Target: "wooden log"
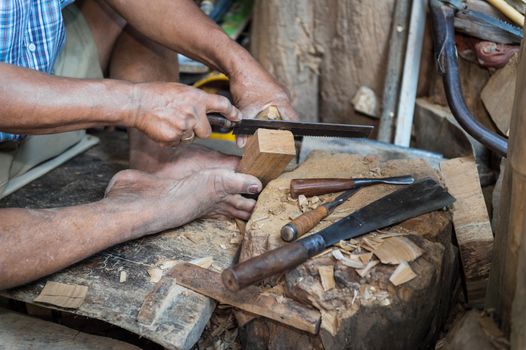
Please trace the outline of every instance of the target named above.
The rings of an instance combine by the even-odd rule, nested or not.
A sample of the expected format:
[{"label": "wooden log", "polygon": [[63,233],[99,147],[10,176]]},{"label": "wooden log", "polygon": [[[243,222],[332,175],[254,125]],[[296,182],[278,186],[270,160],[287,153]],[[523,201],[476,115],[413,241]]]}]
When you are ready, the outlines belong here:
[{"label": "wooden log", "polygon": [[246,144],[243,156],[239,164],[237,171],[258,177],[264,185],[281,174],[285,168],[295,156],[296,152],[293,135],[290,131],[278,130],[258,129],[254,135],[250,137]]},{"label": "wooden log", "polygon": [[484,304],[493,250],[493,235],[484,198],[480,184],[476,163],[472,157],[465,157],[448,160],[441,163],[441,172],[449,192],[455,197],[456,201],[453,205],[453,223],[462,261],[467,292],[468,303],[479,307]]},{"label": "wooden log", "polygon": [[250,313],[268,318],[301,330],[314,334],[318,334],[320,323],[320,314],[317,310],[305,306],[293,300],[286,298],[279,294],[273,294],[269,291],[255,286],[250,286],[239,292],[232,292],[226,288],[222,282],[220,274],[200,267],[192,264],[185,263],[175,266],[169,275],[174,278],[178,284],[214,299],[221,303],[230,305]]},{"label": "wooden log", "polygon": [[314,27],[315,20],[314,13],[315,2],[309,0],[291,1],[269,0],[256,0],[254,8],[251,35],[251,51],[254,56],[278,81],[288,88],[294,108],[298,113],[303,121],[318,121],[319,68],[323,55],[322,48],[317,46],[314,41],[315,32]]},{"label": "wooden log", "polygon": [[[455,250],[451,242],[451,226],[447,213],[437,212],[413,219],[389,229],[392,234],[405,234],[407,239],[423,251],[423,255],[408,263],[416,277],[396,287],[389,280],[397,266],[381,264],[370,255],[362,261],[360,257],[357,265],[346,263],[357,256],[345,254],[347,259],[337,260],[330,254],[321,254],[278,278],[266,282],[271,285],[283,286],[285,296],[317,308],[323,317],[319,336],[313,336],[306,333],[299,334],[290,328],[269,320],[260,318],[246,323],[239,332],[244,348],[288,348],[317,349],[322,346],[327,349],[363,348],[365,343],[368,348],[417,348],[432,342],[447,315],[457,264]],[[373,168],[379,176],[405,175],[409,168],[417,179],[426,176],[438,177],[437,173],[421,160],[405,160],[381,162],[371,157],[343,154],[315,153],[304,163],[292,172],[284,174],[268,184],[259,197],[257,206],[248,224],[243,243],[240,260],[257,255],[284,244],[279,235],[280,227],[290,220],[290,216],[299,211],[298,203],[288,197],[288,185],[291,178],[317,177],[361,177],[370,176]],[[391,186],[381,185],[362,189],[314,228],[313,232],[321,229],[396,188]],[[334,269],[335,288],[320,279],[320,267]],[[371,267],[360,276],[355,266],[362,267],[371,263]],[[320,197],[322,201],[329,199],[332,195]]]},{"label": "wooden log", "polygon": [[304,120],[317,120],[318,116],[322,121],[329,122],[359,123],[368,124],[377,122],[368,117],[357,114],[349,100],[349,96],[354,96],[361,86],[366,86],[372,89],[376,96],[382,96],[384,80],[386,72],[390,26],[395,0],[387,0],[374,2],[357,0],[341,1],[337,0],[315,1],[302,0],[298,1],[258,0],[255,5],[252,29],[252,53],[262,64],[268,70],[290,90],[294,106]]}]

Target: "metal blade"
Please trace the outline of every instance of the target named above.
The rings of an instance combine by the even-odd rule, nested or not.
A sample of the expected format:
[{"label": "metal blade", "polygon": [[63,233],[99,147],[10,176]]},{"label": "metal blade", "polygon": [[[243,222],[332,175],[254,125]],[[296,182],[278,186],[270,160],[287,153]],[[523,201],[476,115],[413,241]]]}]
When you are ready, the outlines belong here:
[{"label": "metal blade", "polygon": [[446,190],[435,181],[431,179],[425,179],[412,185],[394,192],[362,208],[332,225],[316,233],[322,236],[325,242],[325,247],[331,246],[342,240],[347,240],[381,228],[389,226],[420,215],[446,207],[452,204],[456,200]]},{"label": "metal blade", "polygon": [[338,206],[343,203],[361,189],[362,188],[354,188],[344,192],[338,196],[332,201],[323,205],[328,209],[329,213],[330,212]]},{"label": "metal blade", "polygon": [[245,134],[249,135],[254,134],[257,129],[261,128],[279,130],[286,130],[291,131],[294,136],[322,136],[345,137],[367,138],[371,133],[374,126],[366,125],[331,124],[325,123],[313,123],[301,122],[279,121],[248,119],[244,119],[236,125],[233,130],[234,135]]}]

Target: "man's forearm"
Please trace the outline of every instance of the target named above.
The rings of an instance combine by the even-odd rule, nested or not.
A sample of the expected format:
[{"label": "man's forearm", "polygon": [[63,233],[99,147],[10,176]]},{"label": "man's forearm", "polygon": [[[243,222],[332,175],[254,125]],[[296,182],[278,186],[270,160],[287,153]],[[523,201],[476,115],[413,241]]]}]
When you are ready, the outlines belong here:
[{"label": "man's forearm", "polygon": [[133,97],[133,85],[127,82],[112,80],[85,80],[56,77],[7,64],[0,63],[0,130],[5,132],[35,134],[41,134],[76,130],[89,127],[105,125],[126,124],[126,120],[133,112],[132,103]]},{"label": "man's forearm", "polygon": [[116,205],[109,200],[105,199],[95,203],[66,208],[37,210],[25,209],[0,209],[0,290],[23,284],[62,269],[113,245],[153,232],[155,229],[149,221],[149,214],[146,208],[134,208],[133,203]]},{"label": "man's forearm", "polygon": [[252,69],[259,65],[246,50],[232,40],[190,0],[159,0],[153,1],[131,0],[105,0],[135,28],[151,39],[169,48],[205,63],[209,66],[228,75],[237,74],[240,69]]}]

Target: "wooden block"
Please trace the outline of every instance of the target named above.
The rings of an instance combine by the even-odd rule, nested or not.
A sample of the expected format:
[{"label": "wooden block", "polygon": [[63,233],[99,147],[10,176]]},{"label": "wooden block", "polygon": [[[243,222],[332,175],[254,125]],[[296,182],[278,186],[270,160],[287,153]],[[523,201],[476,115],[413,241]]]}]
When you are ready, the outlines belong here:
[{"label": "wooden block", "polygon": [[170,271],[169,275],[174,278],[179,285],[185,287],[214,299],[221,303],[230,305],[251,313],[271,319],[301,330],[306,331],[312,334],[317,334],[319,330],[321,315],[317,310],[307,307],[291,299],[282,296],[264,292],[260,287],[254,286],[247,287],[241,291],[235,293],[230,291],[223,285],[220,274],[189,263],[184,263],[176,266]]},{"label": "wooden block", "polygon": [[466,282],[468,302],[474,305],[482,305],[484,301],[492,256],[493,242],[493,236],[486,206],[479,181],[479,177],[475,161],[470,157],[462,157],[441,162],[441,171],[448,190],[456,199],[453,208],[453,222],[459,247]]},{"label": "wooden block", "polygon": [[81,306],[87,294],[88,287],[86,286],[61,283],[48,281],[39,295],[33,301],[54,305],[65,308],[75,309]]},{"label": "wooden block", "polygon": [[246,144],[244,154],[238,167],[238,171],[258,177],[264,185],[281,174],[290,161],[295,157],[296,153],[293,134],[289,131],[281,130],[258,129],[254,135],[250,137]]}]

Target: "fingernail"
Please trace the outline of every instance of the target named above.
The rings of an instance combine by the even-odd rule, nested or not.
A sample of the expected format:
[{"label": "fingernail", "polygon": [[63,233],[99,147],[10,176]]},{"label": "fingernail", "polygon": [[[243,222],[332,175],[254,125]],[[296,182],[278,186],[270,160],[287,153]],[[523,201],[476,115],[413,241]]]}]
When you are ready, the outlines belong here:
[{"label": "fingernail", "polygon": [[260,192],[260,189],[258,185],[250,185],[248,189],[248,192],[252,194],[256,194]]},{"label": "fingernail", "polygon": [[239,148],[243,148],[245,146],[246,142],[246,138],[245,137],[241,137],[237,139],[237,143]]}]

